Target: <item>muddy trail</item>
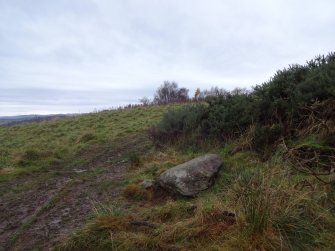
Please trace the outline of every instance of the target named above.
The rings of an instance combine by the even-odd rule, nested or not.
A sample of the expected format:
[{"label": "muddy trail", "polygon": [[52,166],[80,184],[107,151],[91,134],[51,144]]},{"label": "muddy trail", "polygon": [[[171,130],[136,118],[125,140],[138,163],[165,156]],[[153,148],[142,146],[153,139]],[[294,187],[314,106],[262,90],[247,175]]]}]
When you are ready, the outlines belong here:
[{"label": "muddy trail", "polygon": [[66,238],[74,231],[85,223],[99,204],[118,199],[122,191],[123,178],[129,166],[128,157],[132,152],[143,153],[152,146],[144,134],[135,134],[104,145],[93,146],[79,153],[76,158],[81,159],[81,164],[55,166],[34,174],[22,176],[10,181],[0,183],[0,251],[9,250],[53,250],[56,245]]}]

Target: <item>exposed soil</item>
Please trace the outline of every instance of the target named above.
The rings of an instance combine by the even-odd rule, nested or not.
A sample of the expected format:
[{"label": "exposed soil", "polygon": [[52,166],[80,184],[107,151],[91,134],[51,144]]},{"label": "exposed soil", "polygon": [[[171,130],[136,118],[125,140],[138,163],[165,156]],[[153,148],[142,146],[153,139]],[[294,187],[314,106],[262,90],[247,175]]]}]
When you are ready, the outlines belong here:
[{"label": "exposed soil", "polygon": [[[49,180],[40,184],[36,185],[28,190],[24,190],[18,193],[14,192],[10,192],[1,196],[0,201],[0,250],[8,250],[10,247],[10,241],[21,226],[29,222],[36,213],[41,210],[42,206],[51,198],[70,180],[64,177],[59,178],[54,180]],[[37,177],[27,177],[29,179],[33,179]],[[28,181],[25,183],[29,183]]]},{"label": "exposed soil", "polygon": [[94,146],[78,154],[77,158],[84,160],[85,165],[66,167],[57,167],[57,174],[51,175],[46,171],[32,175],[28,175],[0,184],[0,251],[9,250],[53,250],[56,245],[71,233],[84,224],[97,204],[117,199],[120,195],[122,188],[120,184],[128,167],[127,158],[130,152],[143,152],[150,147],[148,139],[142,134],[136,134],[104,146]]}]

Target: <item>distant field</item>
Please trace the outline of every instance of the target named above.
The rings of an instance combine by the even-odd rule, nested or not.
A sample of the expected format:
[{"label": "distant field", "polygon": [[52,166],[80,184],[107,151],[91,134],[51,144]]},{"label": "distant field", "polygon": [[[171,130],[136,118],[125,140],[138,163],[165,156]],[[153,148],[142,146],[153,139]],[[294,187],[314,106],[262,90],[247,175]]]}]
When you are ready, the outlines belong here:
[{"label": "distant field", "polygon": [[53,114],[51,115],[29,115],[9,116],[0,116],[0,125],[12,125],[21,123],[42,121],[57,118],[62,118],[64,117],[75,116],[79,114]]}]

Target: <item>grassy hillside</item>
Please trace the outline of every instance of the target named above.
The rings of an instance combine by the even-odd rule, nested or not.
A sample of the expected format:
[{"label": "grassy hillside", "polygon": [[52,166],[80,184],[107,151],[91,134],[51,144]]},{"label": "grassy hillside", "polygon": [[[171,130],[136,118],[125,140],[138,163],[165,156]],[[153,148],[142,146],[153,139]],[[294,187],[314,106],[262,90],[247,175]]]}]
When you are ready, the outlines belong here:
[{"label": "grassy hillside", "polygon": [[[330,54],[326,57],[318,57],[303,66],[295,65],[276,73],[274,77],[251,91],[235,90],[231,92],[224,91],[198,103],[174,104],[163,106],[149,106],[88,114],[80,116],[0,128],[0,250],[46,250],[53,248],[60,250],[179,250],[335,250],[335,92],[335,54]],[[216,153],[222,158],[224,163],[213,186],[193,198],[180,197],[156,187],[145,189],[138,184],[145,179],[154,179],[169,168],[206,153]]]},{"label": "grassy hillside", "polygon": [[163,113],[172,106],[178,108],[178,104],[173,105],[141,107],[87,114],[80,116],[0,127],[0,250],[43,250],[53,247],[86,221],[91,215],[97,205],[113,200],[118,200],[123,186],[127,184],[124,175],[127,171],[130,163],[138,156],[150,150],[152,146],[145,129],[159,121]]},{"label": "grassy hillside", "polygon": [[[109,111],[68,118],[1,128],[2,150],[8,153],[2,155],[1,186],[3,206],[13,208],[7,213],[1,213],[1,219],[21,218],[23,205],[30,205],[32,213],[15,224],[7,225],[1,233],[6,239],[4,247],[15,250],[27,249],[42,250],[56,245],[59,250],[331,250],[335,248],[334,186],[325,186],[312,176],[299,173],[285,157],[285,147],[324,147],[324,142],[319,140],[318,135],[306,135],[276,146],[271,157],[266,160],[259,153],[248,150],[234,152],[241,144],[240,140],[232,140],[221,144],[209,142],[198,147],[186,146],[185,138],[178,144],[166,145],[161,148],[154,148],[145,129],[159,122],[167,109],[172,107],[177,111],[184,108],[179,105],[142,107],[117,111]],[[218,153],[225,162],[213,187],[194,198],[183,198],[160,191],[143,189],[137,184],[145,178],[155,178],[168,168],[208,152]],[[147,220],[153,227],[130,225],[133,220]],[[42,235],[46,225],[49,232],[47,236]],[[59,222],[59,227],[55,227],[53,222]]]},{"label": "grassy hillside", "polygon": [[22,173],[28,173],[54,165],[59,165],[67,161],[72,161],[75,155],[89,147],[109,144],[117,139],[133,133],[140,132],[159,121],[163,113],[170,106],[149,106],[118,110],[106,111],[78,116],[31,123],[12,126],[0,126],[0,180],[6,179],[10,176]]}]

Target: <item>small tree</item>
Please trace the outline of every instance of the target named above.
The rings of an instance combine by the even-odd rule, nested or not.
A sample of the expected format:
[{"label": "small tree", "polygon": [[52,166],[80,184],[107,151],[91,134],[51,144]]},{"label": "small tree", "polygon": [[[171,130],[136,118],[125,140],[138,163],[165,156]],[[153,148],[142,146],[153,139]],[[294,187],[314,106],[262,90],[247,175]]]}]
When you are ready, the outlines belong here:
[{"label": "small tree", "polygon": [[217,86],[215,87],[210,87],[212,88],[208,90],[206,89],[200,92],[198,99],[203,100],[209,97],[220,97],[227,96],[228,92],[225,89],[219,88]]},{"label": "small tree", "polygon": [[148,97],[145,96],[140,99],[139,100],[140,104],[141,102],[143,106],[145,106],[149,105],[151,101],[150,100]]},{"label": "small tree", "polygon": [[164,81],[163,85],[160,86],[157,90],[154,97],[154,103],[159,104],[165,104],[173,102],[183,102],[188,100],[189,99],[188,94],[189,89],[183,88],[179,88],[177,83],[173,81],[172,82],[168,81]]},{"label": "small tree", "polygon": [[176,101],[179,102],[186,102],[189,98],[188,94],[189,90],[185,88],[180,88],[177,93]]}]

